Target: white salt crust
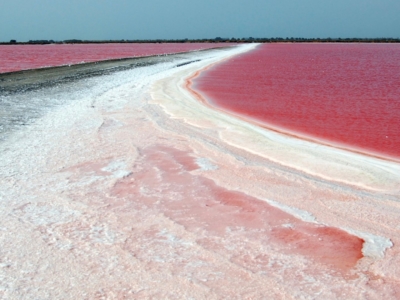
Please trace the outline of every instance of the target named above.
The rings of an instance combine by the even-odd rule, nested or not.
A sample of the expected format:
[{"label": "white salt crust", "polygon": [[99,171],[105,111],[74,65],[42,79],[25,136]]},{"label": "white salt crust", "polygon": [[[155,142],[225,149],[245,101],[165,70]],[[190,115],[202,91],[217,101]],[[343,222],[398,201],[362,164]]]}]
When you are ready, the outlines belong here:
[{"label": "white salt crust", "polygon": [[[356,231],[348,228],[340,228],[343,230],[364,240],[362,251],[363,255],[367,257],[375,258],[376,259],[384,257],[384,254],[387,249],[392,247],[393,245],[392,241],[388,238],[383,237],[374,235],[373,234]],[[282,204],[272,200],[263,199],[268,203],[273,206],[278,208],[306,222],[310,222],[320,224],[313,215],[306,211],[302,210]]]}]

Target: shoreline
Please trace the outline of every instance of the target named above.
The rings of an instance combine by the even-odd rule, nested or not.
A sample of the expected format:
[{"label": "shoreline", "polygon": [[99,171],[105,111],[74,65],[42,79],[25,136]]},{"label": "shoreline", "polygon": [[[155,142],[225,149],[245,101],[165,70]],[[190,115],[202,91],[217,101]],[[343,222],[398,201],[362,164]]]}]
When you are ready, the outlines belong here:
[{"label": "shoreline", "polygon": [[[175,80],[168,89],[168,93],[171,94],[172,84],[176,88],[173,95],[177,97],[178,93],[182,93],[181,99],[192,97],[194,99],[189,104],[196,104],[193,101],[197,101],[206,108],[204,114],[209,118],[214,112],[214,116],[218,116],[224,120],[228,120],[231,127],[237,119],[238,126],[248,127],[247,134],[241,134],[241,136],[250,135],[249,132],[253,131],[272,141],[277,141],[277,145],[273,145],[269,153],[276,151],[280,156],[285,144],[294,149],[289,151],[290,153],[297,152],[311,151],[310,157],[306,162],[316,165],[323,164],[327,164],[334,168],[343,170],[342,173],[330,173],[326,168],[317,166],[321,171],[316,173],[309,169],[303,164],[299,164],[294,161],[287,162],[288,155],[281,158],[274,158],[266,155],[259,150],[255,150],[251,148],[252,143],[247,143],[248,146],[243,147],[243,142],[226,139],[222,140],[233,146],[270,160],[284,166],[319,177],[325,180],[358,189],[365,189],[374,191],[390,192],[398,196],[400,180],[400,165],[396,162],[351,151],[321,144],[316,145],[318,149],[314,151],[315,142],[287,134],[277,131],[271,130],[252,121],[215,107],[211,105],[196,91],[191,88],[191,80],[200,74],[204,70],[219,62],[214,62],[192,72],[187,76],[178,76],[179,80]],[[169,108],[167,102],[160,102],[154,99],[153,102],[162,106],[165,112],[169,114],[172,118],[176,118],[180,119],[184,122],[195,126],[208,128],[213,127],[209,123],[205,126],[185,116],[184,109],[179,110],[173,103]],[[384,182],[378,180],[383,175],[388,172],[392,173],[392,178],[385,177],[392,182],[383,187],[381,184]],[[372,187],[365,180],[374,174],[378,181],[376,187]],[[357,233],[360,237],[364,236],[365,240],[371,241],[371,237],[367,234]],[[220,130],[219,137],[224,130],[228,131],[233,128],[221,128],[221,126],[215,125]],[[194,108],[188,115],[193,116],[193,111],[202,111],[199,106]],[[392,243],[389,240],[381,242],[390,248]],[[309,213],[305,211],[297,217],[307,216]],[[366,178],[361,175],[365,172],[370,172]],[[339,227],[354,234],[355,231]],[[320,158],[317,153],[327,153]],[[332,166],[335,159],[338,166]],[[275,203],[274,199],[265,201]],[[343,173],[349,172],[343,179]],[[215,124],[220,124],[218,117]],[[355,174],[353,169],[359,169]],[[189,93],[185,93],[184,89],[187,89]],[[291,210],[296,212],[296,207]],[[376,237],[378,241],[382,238]]]},{"label": "shoreline", "polygon": [[54,66],[31,69],[0,73],[0,93],[13,93],[36,89],[65,82],[109,74],[116,72],[170,61],[180,56],[184,57],[185,55],[197,53],[201,53],[208,50],[216,50],[229,48],[230,46],[220,47],[183,52],[155,55],[103,60],[99,61],[79,63],[77,64]]},{"label": "shoreline", "polygon": [[[370,196],[375,197],[381,193],[383,197],[391,195],[392,201],[398,203],[399,183],[399,165],[393,162],[325,146],[319,145],[314,149],[315,144],[304,140],[282,137],[278,134],[266,131],[262,128],[257,128],[238,119],[232,117],[212,108],[205,102],[199,101],[191,91],[186,89],[188,80],[200,73],[203,67],[196,67],[189,74],[176,76],[181,80],[171,78],[167,81],[157,83],[158,92],[153,92],[153,102],[162,106],[164,111],[169,114],[171,118],[180,120],[184,123],[209,131],[217,131],[222,142],[234,147],[264,158],[284,167],[289,167],[289,172],[310,174],[311,178],[321,178],[332,185],[327,190],[344,190],[348,189],[359,198],[362,194],[368,195],[364,189],[370,190]],[[308,201],[306,206],[290,201],[280,199],[281,209],[287,206],[293,213],[299,209],[300,216],[310,216],[323,224],[329,224],[342,229],[365,239],[365,247],[364,254],[383,258],[383,251],[388,252],[395,242],[377,235],[366,233],[377,231],[366,228],[362,229],[354,224],[350,225],[341,218],[342,223],[324,217],[326,210],[314,210],[318,207]],[[263,197],[260,191],[239,188],[240,191],[251,192],[250,194],[259,199],[271,199],[271,197]],[[220,176],[210,176],[219,185],[229,188],[234,188]],[[272,150],[261,146],[258,141],[266,138],[271,142],[277,142],[276,146],[272,146]],[[304,162],[289,157],[296,152],[306,154],[310,157]],[[174,99],[174,103],[167,101],[160,101],[162,93]],[[288,154],[280,158],[285,143],[290,147]],[[248,140],[249,132],[257,133],[259,137]],[[376,177],[375,186],[371,188],[371,176]],[[381,181],[381,176],[387,175],[388,170],[392,175]],[[319,172],[310,172],[314,166]],[[266,202],[275,203],[276,199],[272,200],[265,200]],[[177,104],[181,99],[183,103],[181,107]],[[251,150],[250,146],[261,147]],[[239,134],[241,140],[233,136]],[[382,236],[392,237],[391,233]],[[330,197],[342,198],[340,195]],[[200,116],[206,116],[207,121]],[[238,126],[245,128],[241,131]],[[352,213],[347,212],[348,218]]]},{"label": "shoreline", "polygon": [[[0,108],[3,112],[0,115],[0,141],[2,141],[12,132],[20,129],[32,123],[44,113],[48,107],[56,105],[64,105],[65,101],[60,98],[58,91],[72,87],[68,95],[64,94],[61,98],[65,99],[69,98],[77,100],[83,92],[82,85],[86,85],[86,88],[92,89],[94,85],[99,85],[97,82],[116,73],[158,65],[169,64],[169,68],[177,68],[187,64],[193,63],[194,56],[203,54],[205,50],[197,50],[188,52],[163,55],[156,55],[144,57],[138,57],[123,59],[110,60],[65,66],[60,66],[36,69],[0,74],[0,96],[2,100],[0,103]],[[225,48],[217,47],[209,51],[220,51]],[[40,91],[47,91],[45,95]],[[78,88],[72,86],[76,84]],[[50,95],[54,95],[53,99]]]},{"label": "shoreline", "polygon": [[[386,187],[381,187],[384,191],[388,188],[394,192],[399,192],[400,167],[397,161],[393,161],[357,153],[309,141],[305,139],[289,136],[284,133],[272,131],[262,126],[255,124],[247,119],[215,107],[211,105],[203,98],[197,92],[190,88],[190,79],[202,72],[202,67],[194,72],[183,80],[175,81],[180,87],[173,92],[182,94],[181,99],[185,96],[196,99],[189,102],[198,107],[190,111],[189,115],[194,115],[195,109],[202,110],[195,102],[200,102],[208,112],[203,115],[212,115],[215,119],[215,128],[220,128],[218,124],[225,121],[229,122],[230,126],[219,131],[221,137],[224,141],[241,148],[244,143],[231,135],[233,131],[245,140],[250,138],[245,145],[253,145],[252,149],[244,147],[248,151],[297,170],[304,171],[312,175],[319,176],[327,180],[331,180],[368,189],[381,188],[378,186],[384,182],[380,179],[385,178]],[[169,111],[167,107],[165,111],[174,117],[182,118],[185,122],[192,123],[185,114],[185,109],[180,110],[172,104]],[[337,173],[342,167],[350,174]],[[262,145],[263,138],[270,145],[266,147]],[[204,67],[208,69],[216,61]],[[327,166],[337,171],[326,170]],[[237,120],[238,126],[232,130]],[[272,147],[277,147],[280,151],[275,151]],[[377,171],[380,175],[370,175]],[[182,90],[188,88],[188,93]],[[388,176],[387,172],[393,174]],[[370,178],[375,178],[372,182]],[[365,177],[364,173],[368,173]]]},{"label": "shoreline", "polygon": [[192,87],[193,83],[192,80],[201,75],[201,72],[206,71],[208,67],[203,70],[197,72],[188,78],[187,78],[186,82],[185,87],[190,90],[195,97],[206,106],[207,106],[211,109],[217,110],[222,113],[230,115],[235,118],[242,120],[253,125],[278,134],[292,138],[309,142],[315,144],[352,153],[363,156],[365,156],[384,161],[400,164],[400,157],[391,156],[376,152],[375,153],[371,151],[369,153],[367,150],[346,145],[346,144],[335,143],[334,141],[329,141],[310,136],[305,134],[293,131],[286,130],[277,126],[241,115],[228,110],[225,110],[217,106],[212,104],[206,100],[204,96],[201,95],[201,92],[197,91]]},{"label": "shoreline", "polygon": [[[185,47],[169,49],[165,48],[164,50],[160,49],[158,51],[154,51],[154,49],[149,49],[147,55],[140,52],[127,54],[122,54],[116,56],[106,48],[102,50],[109,55],[105,56],[98,56],[99,54],[94,51],[92,58],[86,58],[88,61],[74,59],[73,57],[68,60],[55,61],[50,59],[50,61],[45,63],[45,62],[39,59],[34,64],[30,65],[26,61],[21,63],[26,66],[25,68],[12,70],[14,68],[3,68],[3,71],[0,71],[0,75],[12,75],[15,73],[28,72],[40,70],[49,70],[49,69],[84,65],[88,67],[92,64],[98,64],[118,62],[121,66],[127,61],[138,59],[146,59],[167,56],[171,56],[188,53],[222,49],[231,47],[237,45],[233,43],[229,43],[222,45],[202,43],[203,44],[196,44],[198,48]],[[71,55],[71,53],[65,53],[60,49],[58,55]],[[42,49],[42,46],[30,45],[38,49]],[[107,44],[100,44],[100,46],[107,46]],[[72,47],[67,45],[57,45],[61,46]],[[40,54],[33,51],[36,56]],[[17,50],[17,55],[22,56]],[[6,60],[6,64],[10,64],[10,62]],[[165,44],[170,46],[175,44]],[[52,65],[47,65],[47,63],[54,64]],[[79,48],[75,50],[79,52]],[[89,44],[82,44],[88,46]],[[149,44],[145,44],[147,47]],[[82,47],[78,46],[76,47],[80,48]],[[85,59],[83,55],[82,59]],[[97,49],[98,51],[102,49]],[[142,51],[147,51],[143,49]]]},{"label": "shoreline", "polygon": [[[322,298],[339,298],[346,289],[348,297],[390,298],[398,293],[400,250],[396,248],[400,240],[397,227],[400,210],[398,191],[369,190],[321,178],[282,163],[288,156],[277,157],[277,163],[269,158],[270,152],[281,152],[276,143],[286,142],[297,151],[307,151],[307,145],[267,135],[265,130],[204,106],[185,87],[186,78],[204,67],[245,50],[247,46],[228,50],[190,55],[190,59],[114,73],[106,79],[110,85],[106,90],[82,93],[79,99],[53,109],[0,145],[3,159],[0,163],[0,192],[3,198],[0,208],[3,259],[1,263],[6,296],[41,298],[92,298],[97,295],[129,297],[166,298],[172,297],[229,298],[261,298],[267,295],[275,298],[308,297],[318,290]],[[330,157],[321,157],[307,162],[315,164]],[[360,248],[375,243],[376,248]],[[188,60],[194,63],[181,65]]]},{"label": "shoreline", "polygon": [[[295,138],[330,147],[347,151],[391,162],[400,163],[400,155],[395,152],[387,153],[383,148],[383,151],[364,148],[362,146],[354,145],[351,140],[346,142],[336,141],[328,136],[324,138],[306,131],[301,132],[296,128],[286,128],[276,124],[268,119],[263,118],[261,115],[253,114],[253,116],[245,115],[249,112],[245,109],[243,113],[235,111],[236,107],[230,107],[229,102],[220,105],[218,104],[220,100],[224,99],[225,95],[219,100],[209,97],[208,93],[213,91],[207,91],[207,84],[204,91],[195,85],[198,83],[201,87],[201,78],[202,74],[208,75],[207,71],[209,67],[205,69],[197,72],[187,79],[186,88],[191,90],[198,100],[210,107],[221,112],[243,120],[254,125],[286,136]],[[208,73],[212,76],[217,76],[219,70],[229,70],[229,64],[226,64],[217,69]],[[244,70],[251,67],[244,64]],[[235,87],[235,83],[231,81],[233,90]],[[232,66],[235,66],[235,62],[232,62]],[[211,82],[209,88],[214,85]],[[334,133],[329,135],[334,137]],[[229,97],[225,100],[229,101]],[[237,83],[240,87],[240,82]],[[215,83],[213,88],[216,88]],[[269,49],[268,47],[264,49]]]}]

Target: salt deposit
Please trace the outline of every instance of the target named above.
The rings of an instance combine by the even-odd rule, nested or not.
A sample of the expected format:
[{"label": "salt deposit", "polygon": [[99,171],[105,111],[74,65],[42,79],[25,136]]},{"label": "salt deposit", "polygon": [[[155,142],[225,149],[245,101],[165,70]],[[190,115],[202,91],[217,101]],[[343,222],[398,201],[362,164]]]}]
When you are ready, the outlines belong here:
[{"label": "salt deposit", "polygon": [[[31,124],[15,131],[0,144],[1,161],[0,166],[0,235],[1,239],[0,294],[4,299],[71,298],[77,299],[116,298],[193,298],[197,299],[298,298],[396,299],[400,297],[400,251],[397,246],[400,241],[398,219],[400,208],[398,164],[335,149],[271,132],[232,115],[211,108],[188,89],[188,78],[195,76],[196,72],[222,60],[252,49],[253,45],[244,45],[236,48],[195,53],[160,64],[116,73],[89,84],[90,88],[82,88],[77,99],[52,108]],[[67,97],[69,89],[78,83],[52,92],[60,98]],[[106,80],[107,90],[101,87]]]}]

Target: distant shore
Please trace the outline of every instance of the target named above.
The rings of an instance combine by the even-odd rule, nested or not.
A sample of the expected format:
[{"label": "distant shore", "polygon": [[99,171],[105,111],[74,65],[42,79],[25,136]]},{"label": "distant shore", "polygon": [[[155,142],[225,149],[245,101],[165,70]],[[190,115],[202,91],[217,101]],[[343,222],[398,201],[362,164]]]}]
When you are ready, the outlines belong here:
[{"label": "distant shore", "polygon": [[[39,68],[17,71],[0,73],[0,94],[10,94],[38,89],[39,88],[72,81],[78,79],[104,75],[119,71],[140,67],[148,66],[163,62],[167,62],[185,54],[186,52],[176,53],[126,58],[114,59],[83,63]],[[198,52],[204,50],[195,50]]]},{"label": "distant shore", "polygon": [[191,39],[157,39],[135,40],[129,40],[125,39],[117,40],[90,40],[72,39],[56,41],[57,40],[32,40],[21,42],[14,40],[0,42],[0,45],[25,45],[38,44],[42,45],[49,44],[91,44],[114,43],[255,43],[280,43],[284,42],[289,43],[400,43],[400,38],[383,37],[371,38],[329,38],[331,37],[323,38],[311,38],[289,37],[281,38],[283,37],[257,38],[252,37],[242,38],[231,38],[215,37],[217,38]]}]

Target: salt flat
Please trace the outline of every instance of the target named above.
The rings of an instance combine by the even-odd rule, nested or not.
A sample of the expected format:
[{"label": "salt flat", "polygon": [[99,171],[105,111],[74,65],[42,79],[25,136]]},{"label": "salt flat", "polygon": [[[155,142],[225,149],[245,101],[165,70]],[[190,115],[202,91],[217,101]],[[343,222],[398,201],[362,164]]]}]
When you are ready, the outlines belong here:
[{"label": "salt flat", "polygon": [[395,299],[400,296],[399,247],[400,177],[398,164],[323,146],[281,135],[209,106],[190,90],[190,80],[200,70],[229,57],[251,49],[254,45],[245,45],[236,48],[195,53],[158,64],[115,73],[86,84],[73,83],[50,92],[60,98],[67,97],[75,86],[78,92],[72,101],[65,101],[43,113],[34,122],[15,131],[0,143],[0,215],[0,295],[7,299],[89,299],[106,298],[113,299],[168,298],[221,299],[266,298],[281,299],[300,298]]}]

